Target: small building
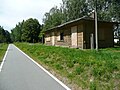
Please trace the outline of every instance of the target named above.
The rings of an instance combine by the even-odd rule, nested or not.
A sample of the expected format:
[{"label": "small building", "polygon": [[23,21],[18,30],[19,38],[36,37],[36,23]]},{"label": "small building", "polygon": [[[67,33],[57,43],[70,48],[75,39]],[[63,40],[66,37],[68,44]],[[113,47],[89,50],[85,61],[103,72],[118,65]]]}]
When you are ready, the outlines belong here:
[{"label": "small building", "polygon": [[[95,48],[95,22],[93,18],[89,18],[83,17],[81,18],[67,22],[63,24],[50,29],[44,32],[45,34],[45,43],[46,45],[61,46],[77,48],[86,49]],[[114,22],[98,21],[98,47],[100,48],[113,47],[114,45],[114,38],[113,27],[115,23]]]}]

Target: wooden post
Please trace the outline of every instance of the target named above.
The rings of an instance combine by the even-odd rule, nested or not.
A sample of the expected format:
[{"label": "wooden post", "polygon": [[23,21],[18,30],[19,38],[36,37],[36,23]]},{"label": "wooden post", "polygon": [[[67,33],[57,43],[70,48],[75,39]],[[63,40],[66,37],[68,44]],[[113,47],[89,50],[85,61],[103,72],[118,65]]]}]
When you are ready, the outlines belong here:
[{"label": "wooden post", "polygon": [[94,49],[94,37],[93,32],[90,36],[90,37],[91,49]]}]

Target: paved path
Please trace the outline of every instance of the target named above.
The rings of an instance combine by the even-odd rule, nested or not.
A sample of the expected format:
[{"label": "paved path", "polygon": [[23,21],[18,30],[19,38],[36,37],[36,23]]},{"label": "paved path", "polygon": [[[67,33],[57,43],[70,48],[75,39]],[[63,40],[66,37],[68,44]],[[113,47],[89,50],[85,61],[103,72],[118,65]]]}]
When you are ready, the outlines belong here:
[{"label": "paved path", "polygon": [[13,45],[11,45],[13,44],[9,45],[8,53],[7,54],[4,65],[3,64],[2,72],[0,72],[0,90],[68,90],[70,89],[65,89],[62,85],[57,82],[50,76],[34,63],[27,57],[21,52]]}]

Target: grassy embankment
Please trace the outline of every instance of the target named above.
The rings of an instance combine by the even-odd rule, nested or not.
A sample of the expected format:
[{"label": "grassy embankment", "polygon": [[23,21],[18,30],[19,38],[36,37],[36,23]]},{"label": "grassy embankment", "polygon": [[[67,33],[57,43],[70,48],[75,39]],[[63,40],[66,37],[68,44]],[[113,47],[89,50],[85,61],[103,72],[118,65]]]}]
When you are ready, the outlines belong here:
[{"label": "grassy embankment", "polygon": [[[83,50],[66,48],[49,46],[42,45],[36,44],[21,43],[17,43],[16,45],[25,52],[33,58],[39,63],[46,65],[51,69],[52,69],[56,72],[63,77],[65,77],[68,79],[69,83],[74,83],[76,84],[83,89],[98,90],[120,90],[120,48],[114,48],[100,49],[98,53],[94,50]],[[76,90],[78,90],[77,88]]]},{"label": "grassy embankment", "polygon": [[1,63],[3,58],[8,46],[7,44],[0,44],[0,63]]}]

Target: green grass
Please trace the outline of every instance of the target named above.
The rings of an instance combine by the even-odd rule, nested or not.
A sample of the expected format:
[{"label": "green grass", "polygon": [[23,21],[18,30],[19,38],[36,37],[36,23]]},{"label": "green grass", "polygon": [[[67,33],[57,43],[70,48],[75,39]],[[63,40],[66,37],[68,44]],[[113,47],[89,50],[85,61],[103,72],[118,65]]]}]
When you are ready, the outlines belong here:
[{"label": "green grass", "polygon": [[20,43],[16,43],[17,46],[32,57],[39,63],[46,65],[62,76],[68,78],[69,82],[70,83],[74,83],[83,88],[83,89],[98,90],[120,90],[120,48],[114,48],[100,49],[98,53],[94,50],[83,50],[66,48],[58,47],[48,46],[37,44]]},{"label": "green grass", "polygon": [[7,49],[8,45],[6,44],[0,44],[0,63],[1,63],[4,55]]}]

